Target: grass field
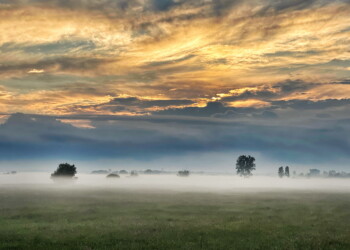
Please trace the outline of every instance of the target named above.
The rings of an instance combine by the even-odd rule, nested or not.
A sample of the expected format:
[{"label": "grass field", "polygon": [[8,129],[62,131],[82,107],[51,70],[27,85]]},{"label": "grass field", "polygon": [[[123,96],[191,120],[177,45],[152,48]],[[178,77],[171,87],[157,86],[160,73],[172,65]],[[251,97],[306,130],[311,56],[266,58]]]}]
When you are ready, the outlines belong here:
[{"label": "grass field", "polygon": [[0,249],[7,249],[350,249],[350,193],[293,192],[272,192],[221,193],[154,191],[116,190],[104,188],[71,188],[15,187],[8,186],[0,188]]}]

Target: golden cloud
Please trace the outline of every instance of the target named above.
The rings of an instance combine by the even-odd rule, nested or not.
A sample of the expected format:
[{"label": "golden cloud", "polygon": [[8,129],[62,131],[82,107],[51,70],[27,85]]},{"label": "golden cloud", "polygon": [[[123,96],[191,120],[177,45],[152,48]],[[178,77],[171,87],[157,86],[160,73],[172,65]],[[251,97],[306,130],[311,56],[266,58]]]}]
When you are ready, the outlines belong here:
[{"label": "golden cloud", "polygon": [[[91,8],[65,8],[51,4],[28,4],[12,8],[0,8],[0,28],[3,32],[0,36],[0,85],[6,86],[6,94],[0,96],[0,109],[8,112],[63,113],[86,112],[78,108],[85,103],[95,104],[107,102],[112,98],[110,94],[119,96],[123,94],[143,98],[189,98],[201,105],[210,100],[219,100],[224,97],[236,95],[248,90],[257,90],[267,85],[273,87],[276,83],[289,79],[307,82],[317,82],[321,85],[311,89],[304,93],[291,93],[283,99],[308,98],[314,100],[332,98],[349,98],[349,85],[333,85],[328,83],[350,78],[349,68],[350,64],[350,4],[339,2],[311,5],[304,8],[289,8],[278,10],[268,6],[269,1],[253,2],[243,1],[241,3],[226,9],[224,14],[216,15],[211,7],[214,3],[176,5],[164,11],[155,11],[139,3],[130,3],[130,7],[123,12],[119,10],[113,15],[105,8],[100,12]],[[29,74],[34,75],[49,74],[53,78],[68,75],[83,79],[92,77],[95,91],[74,93],[78,81],[53,89],[48,89],[46,84],[42,84],[41,89],[31,89],[29,85],[25,90],[9,86],[8,81],[14,78],[24,78]],[[231,107],[262,107],[267,105],[267,101],[253,99],[228,103]],[[93,46],[82,48],[78,41],[90,42]],[[336,59],[344,64],[329,63]],[[64,42],[70,42],[68,48]]]}]

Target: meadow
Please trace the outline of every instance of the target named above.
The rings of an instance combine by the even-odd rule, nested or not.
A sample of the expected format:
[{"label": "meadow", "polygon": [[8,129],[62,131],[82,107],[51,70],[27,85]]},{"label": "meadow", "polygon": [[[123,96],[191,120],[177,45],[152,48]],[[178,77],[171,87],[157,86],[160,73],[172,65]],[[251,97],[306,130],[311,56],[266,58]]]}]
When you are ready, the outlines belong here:
[{"label": "meadow", "polygon": [[1,185],[0,194],[0,249],[350,249],[350,192],[311,190],[300,190],[252,189],[232,192],[224,191],[203,190],[202,192],[190,190],[130,189],[114,186],[85,187],[69,186],[59,187],[48,184],[28,185],[30,184],[14,185]]}]

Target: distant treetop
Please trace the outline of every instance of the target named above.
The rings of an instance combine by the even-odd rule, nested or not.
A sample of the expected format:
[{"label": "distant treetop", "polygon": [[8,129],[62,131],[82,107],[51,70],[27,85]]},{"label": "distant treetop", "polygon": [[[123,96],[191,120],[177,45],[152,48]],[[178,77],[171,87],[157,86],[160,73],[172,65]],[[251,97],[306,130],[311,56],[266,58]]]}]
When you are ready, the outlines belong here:
[{"label": "distant treetop", "polygon": [[74,176],[77,172],[75,165],[71,165],[67,163],[62,163],[61,165],[60,163],[57,169],[51,176],[54,177],[74,177]]},{"label": "distant treetop", "polygon": [[252,175],[252,171],[255,170],[256,165],[255,164],[255,158],[249,155],[248,156],[244,155],[240,155],[237,160],[236,165],[237,174],[238,174],[241,176],[248,177]]},{"label": "distant treetop", "polygon": [[186,170],[181,170],[183,171],[178,171],[178,174],[177,175],[182,177],[186,177],[190,175],[190,171]]}]

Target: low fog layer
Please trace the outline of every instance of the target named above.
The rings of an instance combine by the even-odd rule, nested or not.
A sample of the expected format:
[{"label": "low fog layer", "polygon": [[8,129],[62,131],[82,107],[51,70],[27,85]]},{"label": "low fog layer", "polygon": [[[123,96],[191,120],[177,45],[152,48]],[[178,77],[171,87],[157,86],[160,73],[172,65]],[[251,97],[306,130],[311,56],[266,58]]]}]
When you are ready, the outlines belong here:
[{"label": "low fog layer", "polygon": [[140,175],[136,177],[131,177],[127,175],[123,175],[119,178],[111,179],[106,178],[106,175],[83,174],[77,174],[78,179],[68,183],[56,183],[51,179],[49,173],[20,173],[13,175],[0,175],[0,187],[17,187],[19,188],[31,186],[35,187],[70,188],[76,189],[83,188],[105,188],[141,191],[147,190],[164,191],[199,192],[256,192],[269,190],[272,191],[285,191],[289,190],[302,191],[319,191],[342,192],[350,192],[350,183],[349,179],[315,178],[285,178],[257,176],[246,178],[230,175],[197,175],[193,174],[188,177],[180,177],[175,175]]}]

